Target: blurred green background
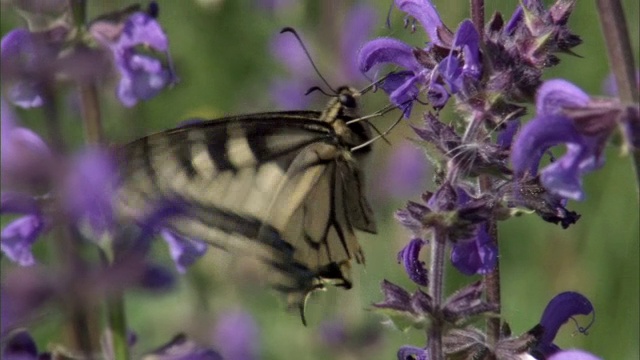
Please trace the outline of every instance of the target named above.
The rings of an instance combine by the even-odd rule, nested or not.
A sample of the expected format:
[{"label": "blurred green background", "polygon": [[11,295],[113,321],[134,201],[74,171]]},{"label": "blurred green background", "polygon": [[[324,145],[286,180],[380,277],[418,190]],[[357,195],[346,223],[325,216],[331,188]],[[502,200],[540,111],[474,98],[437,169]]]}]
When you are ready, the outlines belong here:
[{"label": "blurred green background", "polygon": [[[396,255],[410,235],[393,220],[393,212],[406,201],[372,193],[380,234],[358,236],[367,256],[367,266],[354,266],[354,289],[347,291],[332,289],[312,295],[308,305],[308,327],[302,326],[296,312],[285,313],[283,301],[273,292],[260,286],[249,263],[235,260],[212,250],[180,280],[178,290],[164,294],[128,293],[126,298],[130,328],[138,333],[137,353],[159,346],[182,330],[205,344],[213,344],[213,325],[220,314],[242,308],[254,315],[260,330],[261,359],[395,359],[395,351],[403,344],[424,346],[424,334],[417,330],[403,333],[393,329],[382,317],[368,310],[370,304],[382,299],[378,284],[384,279],[415,289],[396,262]],[[169,37],[172,54],[181,82],[174,88],[129,110],[121,107],[113,95],[113,83],[105,85],[101,98],[106,130],[113,142],[124,142],[151,132],[172,127],[186,117],[199,116],[211,118],[228,114],[264,111],[277,109],[268,91],[276,79],[292,77],[270,52],[268,46],[283,26],[293,26],[301,32],[320,70],[335,86],[342,85],[333,70],[339,58],[338,43],[345,12],[354,4],[369,3],[378,13],[375,36],[394,36],[416,45],[428,40],[420,28],[413,34],[402,28],[403,14],[393,11],[391,31],[383,26],[390,1],[292,0],[287,7],[268,9],[263,6],[269,1],[247,0],[160,1],[160,20]],[[587,337],[576,333],[573,323],[564,327],[555,343],[564,348],[583,348],[605,359],[637,359],[639,355],[639,266],[640,248],[638,201],[630,160],[616,148],[610,148],[605,168],[585,178],[587,200],[569,206],[583,215],[578,224],[565,231],[532,215],[511,220],[500,225],[503,314],[516,335],[536,325],[546,304],[557,293],[568,290],[579,291],[593,301],[597,318]],[[546,73],[546,78],[565,77],[593,95],[602,95],[602,84],[609,71],[594,1],[579,1],[570,21],[570,28],[582,37],[585,43],[574,50],[583,58],[561,55],[562,63]],[[412,133],[405,123],[392,132],[390,147],[382,142],[376,144],[375,157],[366,170],[373,190],[378,188],[375,182],[385,182],[384,161]],[[339,319],[345,322],[349,336],[371,338],[340,349],[332,349],[321,341],[320,328],[324,321]],[[435,0],[444,22],[452,29],[468,15],[468,2]],[[53,310],[33,328],[40,345],[45,346],[59,339],[59,318]],[[623,1],[637,60],[639,39],[638,0]],[[91,1],[91,17],[128,5],[128,1]],[[82,143],[78,114],[70,110],[64,124],[72,141]],[[21,23],[19,17],[2,1],[2,34]],[[487,2],[487,18],[497,9],[509,17],[517,1],[496,0]],[[448,292],[477,279],[465,278],[450,267],[448,274]],[[381,93],[364,98],[364,113],[384,107],[386,97]],[[36,129],[42,129],[41,119],[32,112],[18,111],[24,123]],[[158,243],[154,251],[169,263],[164,244]],[[391,117],[380,122],[382,128],[395,118]],[[444,112],[443,119],[450,120],[454,113]],[[580,325],[586,325],[591,318],[580,318]],[[317,109],[327,99],[319,98]],[[423,181],[427,190],[430,176]]]}]

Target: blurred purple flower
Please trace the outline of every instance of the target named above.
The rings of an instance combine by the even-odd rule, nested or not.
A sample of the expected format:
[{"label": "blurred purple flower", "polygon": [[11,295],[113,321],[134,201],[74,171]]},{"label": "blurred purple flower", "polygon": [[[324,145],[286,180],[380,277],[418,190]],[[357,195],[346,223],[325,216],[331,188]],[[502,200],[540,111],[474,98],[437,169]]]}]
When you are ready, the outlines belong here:
[{"label": "blurred purple flower", "polygon": [[379,185],[382,189],[381,192],[396,198],[406,198],[420,193],[426,186],[427,175],[429,170],[429,165],[423,150],[415,145],[404,142],[395,148],[387,159],[385,167],[383,171],[383,178]]},{"label": "blurred purple flower", "polygon": [[164,88],[178,81],[172,69],[165,67],[160,60],[137,51],[137,47],[142,46],[158,52],[164,52],[167,60],[171,61],[168,50],[168,39],[162,28],[152,15],[142,12],[135,12],[126,19],[123,24],[115,23],[105,20],[99,20],[92,23],[90,27],[91,34],[99,41],[111,50],[116,67],[120,73],[121,78],[117,90],[117,95],[120,101],[127,107],[133,106],[140,100],[147,100],[155,96]]},{"label": "blurred purple flower", "polygon": [[254,360],[259,358],[259,328],[252,316],[246,312],[238,311],[232,311],[222,314],[215,327],[213,336],[214,342],[224,359],[250,360]]},{"label": "blurred purple flower", "polygon": [[73,168],[65,182],[64,197],[65,206],[74,220],[79,224],[81,229],[88,229],[92,238],[98,242],[104,234],[115,231],[116,222],[113,205],[117,183],[115,158],[106,150],[97,148],[87,150],[73,159]]},{"label": "blurred purple flower", "polygon": [[[549,302],[542,315],[540,322],[543,328],[543,334],[538,344],[534,350],[534,352],[547,358],[550,356],[559,352],[560,348],[552,343],[560,327],[570,319],[577,315],[588,315],[594,312],[593,304],[584,296],[576,292],[564,292],[557,295]],[[585,328],[579,327],[578,332],[586,334],[591,324]]]},{"label": "blurred purple flower", "polygon": [[0,209],[0,214],[21,214],[22,216],[8,223],[3,229],[1,233],[1,237],[0,248],[10,261],[14,262],[21,266],[32,266],[35,262],[31,249],[36,239],[48,229],[48,221],[41,212],[36,200],[26,195],[18,193],[6,192],[2,194]]},{"label": "blurred purple flower", "polygon": [[138,242],[145,248],[141,251],[147,253],[149,244],[147,242],[150,238],[158,234],[164,239],[169,248],[170,254],[178,272],[185,273],[187,268],[206,253],[208,246],[202,240],[184,237],[171,229],[170,221],[178,217],[185,215],[186,205],[179,200],[172,200],[166,199],[153,207],[151,212],[138,221],[143,230]]},{"label": "blurred purple flower", "polygon": [[38,309],[54,297],[56,290],[50,281],[49,276],[36,267],[28,268],[14,268],[3,271],[2,285],[0,287],[0,335],[4,336],[10,331],[21,326],[25,326],[26,322],[33,317]]},{"label": "blurred purple flower", "polygon": [[340,46],[340,60],[339,65],[341,70],[339,75],[340,79],[343,83],[354,84],[362,82],[363,78],[358,66],[357,57],[360,48],[366,43],[369,36],[374,30],[376,25],[377,13],[374,8],[368,5],[362,3],[352,7],[346,15],[342,28]]},{"label": "blurred purple flower", "polygon": [[7,87],[7,95],[10,101],[18,106],[25,108],[40,107],[44,102],[42,92],[44,83],[52,77],[58,64],[57,57],[62,47],[62,40],[57,37],[59,28],[53,31],[33,33],[25,29],[16,29],[9,32],[2,38],[0,58],[2,62],[2,81]]},{"label": "blurred purple flower", "polygon": [[403,264],[406,272],[411,280],[417,284],[423,286],[428,286],[428,281],[427,270],[424,265],[424,262],[419,259],[420,252],[421,248],[427,243],[425,241],[419,238],[414,238],[398,253],[397,258],[398,262]]},{"label": "blurred purple flower", "polygon": [[35,342],[28,332],[24,330],[21,330],[11,335],[4,345],[2,352],[2,359],[9,360],[42,360],[51,359],[51,355],[48,353],[39,353]]},{"label": "blurred purple flower", "polygon": [[536,105],[537,116],[523,127],[514,142],[511,157],[515,174],[520,178],[527,175],[536,176],[541,158],[550,147],[560,144],[566,144],[567,150],[564,155],[540,171],[541,182],[547,190],[562,197],[577,200],[585,199],[582,187],[582,176],[601,167],[604,162],[603,152],[606,141],[615,127],[621,110],[613,103],[600,103],[592,101],[589,96],[576,86],[564,80],[557,79],[545,82],[538,91]]},{"label": "blurred purple flower", "polygon": [[346,325],[343,319],[333,319],[335,320],[325,321],[321,324],[319,331],[321,340],[327,345],[331,348],[339,347],[346,343],[347,339],[347,332]]},{"label": "blurred purple flower", "polygon": [[[271,92],[276,104],[282,108],[290,110],[308,107],[311,100],[305,94],[307,90],[318,83],[318,79],[308,58],[298,41],[290,34],[278,34],[271,43],[271,54],[286,67],[290,74],[292,80],[284,79],[278,79],[273,83]],[[377,14],[373,8],[365,4],[352,7],[345,18],[341,33],[345,35],[341,39],[338,55],[340,59],[336,68],[338,73],[335,77],[344,83],[355,84],[363,79],[357,65],[356,58],[357,51],[365,42],[367,37],[374,29]]]},{"label": "blurred purple flower", "polygon": [[272,84],[270,93],[271,93],[276,104],[286,110],[290,110],[308,107],[310,100],[305,94],[308,89],[314,85],[314,78],[311,78],[315,73],[306,55],[294,36],[286,34],[278,34],[271,43],[271,53],[280,63],[284,64],[291,76],[291,79],[278,79]]},{"label": "blurred purple flower", "polygon": [[52,159],[52,154],[45,142],[35,133],[27,128],[19,127],[17,119],[10,106],[2,98],[1,103],[1,170],[3,186],[16,186],[28,188],[40,184],[48,179],[50,175]]}]

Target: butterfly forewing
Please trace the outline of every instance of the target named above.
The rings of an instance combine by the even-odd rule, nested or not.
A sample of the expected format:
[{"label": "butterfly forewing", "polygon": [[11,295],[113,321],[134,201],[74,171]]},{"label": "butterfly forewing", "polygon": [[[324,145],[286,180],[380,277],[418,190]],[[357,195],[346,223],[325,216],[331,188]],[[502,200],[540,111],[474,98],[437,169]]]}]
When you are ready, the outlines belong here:
[{"label": "butterfly forewing", "polygon": [[177,199],[188,206],[187,214],[171,220],[169,226],[182,235],[204,240],[215,246],[243,256],[256,257],[272,268],[268,280],[277,288],[288,293],[290,305],[302,306],[307,293],[328,281],[347,287],[351,287],[349,265],[351,258],[364,263],[364,257],[354,234],[354,228],[375,233],[375,225],[371,210],[365,197],[359,167],[349,149],[357,141],[366,141],[362,134],[351,133],[341,119],[326,116],[340,116],[341,110],[323,112],[301,111],[252,114],[192,124],[139,139],[121,149],[123,184],[119,199],[125,214],[141,214],[168,199]]}]

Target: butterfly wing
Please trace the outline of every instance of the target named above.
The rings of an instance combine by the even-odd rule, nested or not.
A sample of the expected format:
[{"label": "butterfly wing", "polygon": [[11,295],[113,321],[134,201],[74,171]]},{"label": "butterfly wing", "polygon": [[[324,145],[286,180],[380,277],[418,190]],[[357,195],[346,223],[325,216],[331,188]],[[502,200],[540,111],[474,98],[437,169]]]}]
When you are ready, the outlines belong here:
[{"label": "butterfly wing", "polygon": [[306,294],[327,279],[349,287],[349,259],[354,258],[359,262],[365,261],[353,232],[353,227],[374,233],[375,227],[371,211],[364,197],[357,165],[330,126],[322,122],[310,120],[321,116],[316,112],[285,112],[235,117],[186,126],[140,139],[123,148],[123,185],[120,199],[124,210],[129,213],[139,212],[160,201],[177,198],[189,205],[189,214],[171,222],[171,227],[182,235],[201,239],[234,253],[257,257],[273,268],[269,280],[277,288],[288,293],[291,305],[301,305]]}]

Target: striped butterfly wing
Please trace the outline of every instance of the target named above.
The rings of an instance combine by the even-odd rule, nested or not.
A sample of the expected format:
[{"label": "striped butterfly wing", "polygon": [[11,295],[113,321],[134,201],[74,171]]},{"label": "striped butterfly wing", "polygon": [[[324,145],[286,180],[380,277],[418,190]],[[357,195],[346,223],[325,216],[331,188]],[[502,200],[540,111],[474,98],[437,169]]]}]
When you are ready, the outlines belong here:
[{"label": "striped butterfly wing", "polygon": [[120,198],[123,210],[137,212],[165,199],[179,199],[188,205],[189,215],[174,219],[171,223],[173,230],[183,235],[204,240],[217,247],[246,256],[257,257],[274,270],[270,272],[269,281],[276,288],[287,293],[290,306],[302,307],[307,294],[329,282],[346,287],[351,287],[349,263],[352,258],[361,263],[364,259],[353,229],[375,232],[375,225],[370,208],[365,197],[357,161],[348,150],[353,141],[361,142],[367,139],[361,127],[354,133],[344,126],[339,135],[332,124],[326,121],[326,114],[312,111],[297,111],[257,114],[233,117],[185,126],[140,139],[122,148],[123,184]]}]

